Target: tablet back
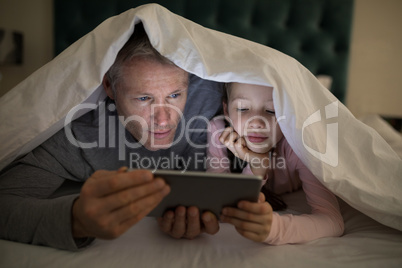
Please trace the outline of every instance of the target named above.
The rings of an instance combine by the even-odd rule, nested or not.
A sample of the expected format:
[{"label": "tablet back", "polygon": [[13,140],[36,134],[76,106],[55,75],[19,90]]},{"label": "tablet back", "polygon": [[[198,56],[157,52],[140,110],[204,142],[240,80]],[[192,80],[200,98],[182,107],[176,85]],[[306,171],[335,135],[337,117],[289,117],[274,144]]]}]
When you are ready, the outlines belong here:
[{"label": "tablet back", "polygon": [[181,205],[186,207],[193,206],[198,207],[201,213],[205,211],[210,211],[218,217],[221,213],[222,208],[226,206],[236,207],[239,200],[257,201],[262,183],[261,177],[256,176],[228,173],[183,172],[179,171],[158,170],[153,173],[157,177],[162,177],[171,186],[171,191],[154,210],[149,213],[148,216],[159,217],[163,215],[168,210],[172,210]]}]

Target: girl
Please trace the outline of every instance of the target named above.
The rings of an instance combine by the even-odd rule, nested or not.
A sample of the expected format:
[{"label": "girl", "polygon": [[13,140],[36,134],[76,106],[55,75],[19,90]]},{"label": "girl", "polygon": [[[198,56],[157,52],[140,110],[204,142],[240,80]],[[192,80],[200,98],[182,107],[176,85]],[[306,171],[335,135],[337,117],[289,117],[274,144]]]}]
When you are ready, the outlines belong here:
[{"label": "girl", "polygon": [[273,88],[269,87],[249,84],[231,83],[226,86],[227,99],[223,101],[225,119],[229,122],[229,126],[225,128],[225,120],[221,117],[214,118],[210,123],[208,137],[208,159],[213,161],[208,161],[208,172],[230,172],[234,170],[227,163],[240,166],[239,162],[228,161],[228,155],[232,154],[246,163],[242,170],[244,174],[262,175],[264,184],[276,194],[280,194],[295,191],[302,187],[306,195],[307,202],[311,208],[311,214],[296,215],[288,214],[279,214],[273,211],[270,203],[265,202],[265,195],[261,192],[258,203],[240,201],[237,208],[226,207],[222,210],[221,221],[234,225],[237,231],[243,236],[254,241],[272,244],[302,243],[322,237],[342,235],[344,229],[343,220],[336,197],[320,183],[295,154],[283,135],[276,119],[272,96]]}]

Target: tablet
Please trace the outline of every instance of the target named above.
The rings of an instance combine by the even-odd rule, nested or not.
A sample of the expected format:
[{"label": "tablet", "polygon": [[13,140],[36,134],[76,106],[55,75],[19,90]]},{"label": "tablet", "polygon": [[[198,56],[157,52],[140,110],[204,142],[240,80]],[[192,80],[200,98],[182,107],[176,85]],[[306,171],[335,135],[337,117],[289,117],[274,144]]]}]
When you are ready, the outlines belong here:
[{"label": "tablet", "polygon": [[236,207],[239,200],[245,200],[257,202],[262,183],[262,178],[258,176],[228,173],[185,172],[169,170],[158,170],[153,172],[155,176],[163,178],[170,186],[171,192],[161,202],[157,207],[148,214],[148,216],[157,217],[161,217],[168,210],[172,210],[181,205],[186,207],[195,206],[199,208],[200,212],[210,211],[215,214],[218,218],[221,213],[222,208],[228,206]]}]

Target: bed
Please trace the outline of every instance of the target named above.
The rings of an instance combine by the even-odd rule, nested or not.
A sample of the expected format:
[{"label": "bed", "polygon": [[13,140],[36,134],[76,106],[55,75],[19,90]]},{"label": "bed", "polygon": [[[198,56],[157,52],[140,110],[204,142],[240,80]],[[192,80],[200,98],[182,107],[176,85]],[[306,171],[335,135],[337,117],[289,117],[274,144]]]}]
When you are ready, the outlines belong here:
[{"label": "bed", "polygon": [[[326,238],[299,245],[268,246],[252,242],[239,236],[231,225],[221,224],[219,234],[212,236],[204,235],[194,240],[174,240],[157,231],[156,221],[152,218],[146,218],[124,235],[113,241],[96,240],[93,245],[79,252],[70,252],[45,247],[35,246],[0,240],[0,263],[5,267],[125,267],[192,267],[196,268],[219,267],[239,267],[243,268],[266,267],[373,267],[400,267],[402,260],[402,232],[384,226],[357,211],[341,201],[342,214],[345,221],[345,232],[343,236],[338,238]],[[302,191],[284,197],[289,206],[289,213],[300,213],[306,211],[305,203],[299,201],[304,199]]]},{"label": "bed", "polygon": [[[339,108],[339,117],[353,121],[353,130],[365,130],[361,137],[384,157],[379,162],[385,166],[376,168],[391,176],[382,178],[395,184],[378,186],[378,193],[382,190],[391,193],[379,197],[364,188],[374,179],[371,172],[368,159],[365,181],[351,175],[350,180],[356,179],[360,184],[347,184],[343,181],[328,180],[323,182],[337,194],[345,224],[345,232],[341,237],[320,239],[303,244],[272,246],[251,242],[238,235],[232,226],[221,224],[219,234],[212,236],[204,235],[194,240],[174,240],[160,233],[153,218],[146,218],[118,239],[111,241],[97,240],[89,247],[77,252],[72,252],[0,240],[0,267],[79,267],[83,266],[98,267],[120,266],[125,267],[288,267],[400,267],[402,263],[402,247],[400,185],[401,161],[387,144],[399,144],[398,142],[381,139],[377,132],[354,120],[340,103]],[[353,1],[316,1],[312,0],[276,1],[158,1],[171,10],[205,26],[271,46],[296,58],[312,72],[312,76],[291,59],[285,58],[285,62],[296,66],[294,70],[302,72],[299,77],[308,77],[303,81],[306,90],[310,87],[321,89],[317,97],[335,101],[335,97],[323,90],[316,81],[314,75],[329,75],[332,80],[331,90],[338,100],[343,100],[345,92],[350,29]],[[96,1],[97,13],[89,1],[55,1],[56,55],[107,17],[146,2],[142,1]],[[284,213],[298,214],[309,212],[303,192],[299,191],[283,196],[289,208]],[[224,73],[225,65],[215,69],[204,68],[211,59],[206,59],[204,66],[197,65],[189,66],[182,62],[184,69],[197,70],[201,77],[209,78],[217,73],[216,80],[234,79],[231,73]],[[299,130],[290,127],[284,135],[294,139],[295,149],[301,143]],[[346,155],[352,154],[363,159],[364,155],[374,153],[366,148],[360,150],[339,152]],[[293,101],[291,88],[288,93],[278,92],[277,102]],[[395,137],[393,129],[381,126],[382,138]],[[319,36],[312,35],[318,20],[328,31],[319,30]],[[101,97],[92,93],[79,96],[84,102]],[[326,124],[323,129],[318,129],[311,137],[326,136]],[[35,142],[40,142],[53,131],[55,123],[44,131],[46,135]],[[170,55],[170,45],[160,45],[165,55]],[[318,165],[313,156],[305,160],[313,167]],[[279,79],[275,87],[287,87],[286,81]],[[340,132],[342,137],[352,137],[356,132]],[[155,20],[165,11],[154,8]],[[346,188],[350,189],[363,188],[361,196]],[[341,162],[348,170],[355,164]],[[282,54],[272,51],[273,59],[277,56],[282,59]],[[327,167],[330,172],[341,172],[334,167]],[[28,143],[20,151],[27,150],[33,146]],[[58,59],[68,59],[65,51]],[[72,108],[58,105],[59,110]],[[321,177],[330,177],[324,170]],[[279,32],[286,27],[291,32]],[[93,92],[99,90],[94,82]],[[308,22],[305,27],[299,20]],[[326,57],[319,53],[330,52]],[[84,44],[82,40],[74,49]],[[343,146],[353,147],[352,142]],[[361,204],[366,197],[368,203]],[[192,16],[188,15],[187,11],[192,11]],[[88,14],[96,14],[94,19]],[[265,9],[271,16],[266,16]],[[150,26],[154,21],[147,21]],[[268,28],[275,28],[271,33]],[[285,38],[280,41],[280,34]],[[67,53],[74,53],[72,48]],[[63,94],[59,99],[66,99]],[[342,122],[339,118],[340,131]],[[219,36],[214,33],[210,37]]]}]

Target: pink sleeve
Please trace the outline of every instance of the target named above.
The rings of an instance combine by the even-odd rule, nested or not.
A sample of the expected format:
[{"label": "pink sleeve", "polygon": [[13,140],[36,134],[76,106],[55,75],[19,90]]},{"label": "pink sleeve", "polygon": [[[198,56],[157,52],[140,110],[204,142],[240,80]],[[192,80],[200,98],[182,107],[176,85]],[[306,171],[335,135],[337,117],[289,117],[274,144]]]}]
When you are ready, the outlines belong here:
[{"label": "pink sleeve", "polygon": [[[303,189],[306,195],[307,201],[311,208],[311,214],[296,215],[288,214],[284,214],[280,215],[274,211],[273,215],[272,224],[270,233],[265,242],[276,245],[292,243],[302,243],[323,237],[338,236],[342,235],[344,230],[344,224],[343,220],[336,197],[327,188],[323,186],[301,161],[297,159],[297,170],[302,183]],[[297,157],[293,152],[292,156]]]},{"label": "pink sleeve", "polygon": [[[247,164],[244,169],[243,168],[242,174],[249,175],[254,175],[248,162]],[[263,179],[262,177],[262,186],[267,182],[268,176],[267,174]]]},{"label": "pink sleeve", "polygon": [[207,153],[207,160],[206,162],[207,172],[222,173],[230,173],[230,162],[227,156],[226,148],[219,140],[220,135],[224,129],[224,123],[222,119],[212,119],[208,125],[207,140],[208,144]]}]

